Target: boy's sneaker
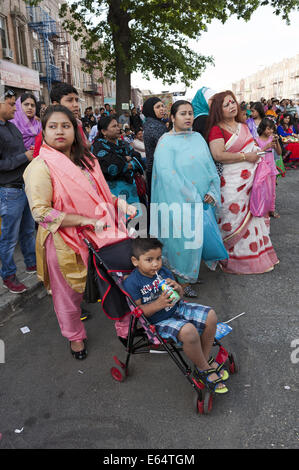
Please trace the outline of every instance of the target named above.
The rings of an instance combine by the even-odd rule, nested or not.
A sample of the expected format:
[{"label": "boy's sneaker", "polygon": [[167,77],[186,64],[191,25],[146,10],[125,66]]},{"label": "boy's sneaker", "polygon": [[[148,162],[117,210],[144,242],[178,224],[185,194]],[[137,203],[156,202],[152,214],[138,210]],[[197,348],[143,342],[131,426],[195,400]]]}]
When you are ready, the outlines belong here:
[{"label": "boy's sneaker", "polygon": [[18,280],[17,276],[15,274],[13,275],[12,275],[3,280],[3,287],[8,289],[10,292],[19,294],[24,292],[27,291],[28,288],[22,283]]},{"label": "boy's sneaker", "polygon": [[31,274],[36,273],[37,271],[36,265],[32,265],[34,266],[26,267],[26,268],[25,272]]}]

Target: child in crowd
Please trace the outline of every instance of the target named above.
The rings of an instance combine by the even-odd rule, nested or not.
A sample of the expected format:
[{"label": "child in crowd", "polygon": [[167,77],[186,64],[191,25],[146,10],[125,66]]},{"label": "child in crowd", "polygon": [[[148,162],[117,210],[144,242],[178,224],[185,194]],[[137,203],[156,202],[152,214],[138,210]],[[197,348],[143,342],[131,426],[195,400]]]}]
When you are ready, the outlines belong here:
[{"label": "child in crowd", "polygon": [[125,127],[124,130],[125,133],[124,137],[124,141],[128,143],[130,145],[131,145],[134,139],[134,136],[130,128],[129,127]]},{"label": "child in crowd", "polygon": [[166,280],[167,284],[177,291],[181,298],[183,297],[183,288],[175,281],[171,272],[162,265],[162,243],[154,238],[137,238],[132,241],[132,262],[136,269],[127,277],[123,284],[124,288],[138,306],[140,305],[145,315],[151,323],[155,325],[157,332],[161,337],[183,343],[183,349],[186,355],[194,364],[194,378],[201,381],[211,390],[218,394],[223,394],[229,392],[223,381],[228,378],[228,372],[223,369],[223,364],[218,364],[212,357],[209,359],[211,349],[213,345],[217,322],[216,313],[209,307],[194,303],[188,303],[180,300],[174,306],[169,294],[159,290],[159,280],[156,273],[161,277]]},{"label": "child in crowd", "polygon": [[256,138],[256,142],[259,147],[267,153],[263,157],[271,169],[272,170],[271,175],[269,175],[271,182],[273,190],[272,206],[269,215],[272,217],[278,218],[280,217],[279,213],[275,210],[276,190],[276,175],[279,173],[276,169],[275,156],[274,152],[276,152],[277,156],[280,156],[282,152],[278,139],[276,132],[276,126],[272,119],[264,117],[262,120],[257,130],[258,134],[258,138]]}]

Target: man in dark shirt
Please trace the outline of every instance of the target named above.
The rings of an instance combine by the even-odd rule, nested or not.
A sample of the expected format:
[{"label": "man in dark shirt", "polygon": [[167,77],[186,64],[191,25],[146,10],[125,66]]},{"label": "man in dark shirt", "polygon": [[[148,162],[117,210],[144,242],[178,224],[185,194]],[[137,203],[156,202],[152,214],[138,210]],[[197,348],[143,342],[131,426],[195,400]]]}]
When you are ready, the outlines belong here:
[{"label": "man in dark shirt", "polygon": [[3,286],[14,293],[21,293],[28,289],[24,284],[19,281],[16,275],[16,266],[14,262],[13,256],[16,244],[19,242],[26,267],[26,272],[32,273],[36,272],[35,241],[35,224],[31,214],[27,198],[24,189],[23,173],[26,167],[33,157],[33,150],[26,151],[23,141],[22,135],[15,125],[8,120],[13,119],[16,108],[15,103],[16,98],[14,92],[9,90],[4,96],[0,103],[0,209],[1,225],[0,248],[0,259],[2,264],[0,273],[3,279]]}]

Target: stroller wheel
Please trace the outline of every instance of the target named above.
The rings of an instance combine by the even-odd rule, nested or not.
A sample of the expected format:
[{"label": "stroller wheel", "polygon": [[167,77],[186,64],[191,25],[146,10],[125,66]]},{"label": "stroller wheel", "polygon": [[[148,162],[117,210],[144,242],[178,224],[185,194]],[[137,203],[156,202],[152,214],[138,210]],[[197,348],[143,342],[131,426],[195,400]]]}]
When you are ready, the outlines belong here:
[{"label": "stroller wheel", "polygon": [[200,391],[196,393],[194,400],[194,404],[195,412],[201,414],[205,413],[204,412],[204,408],[203,406],[204,400],[204,396],[202,392],[203,391]]},{"label": "stroller wheel", "polygon": [[200,414],[201,415],[205,414],[209,414],[212,409],[213,399],[213,394],[210,393],[206,391],[204,392],[200,392],[196,397],[195,402],[195,406],[196,412]]},{"label": "stroller wheel", "polygon": [[230,374],[234,374],[238,372],[239,372],[239,367],[238,362],[236,359],[236,354],[234,353],[230,353],[228,357],[228,362],[229,370]]},{"label": "stroller wheel", "polygon": [[126,376],[127,378],[128,373],[128,369],[127,369],[125,364],[121,361],[119,360],[117,356],[113,356],[114,361],[116,365],[117,365],[125,379]]},{"label": "stroller wheel", "polygon": [[115,362],[117,366],[122,367],[120,368],[124,369],[126,368],[125,364],[118,359],[117,356],[113,356],[114,362]]},{"label": "stroller wheel", "polygon": [[110,370],[112,376],[114,380],[120,382],[124,381],[126,377],[124,373],[120,369],[116,367],[112,367]]},{"label": "stroller wheel", "polygon": [[209,414],[212,409],[213,403],[213,394],[212,394],[208,392],[205,394],[204,401],[204,414]]}]

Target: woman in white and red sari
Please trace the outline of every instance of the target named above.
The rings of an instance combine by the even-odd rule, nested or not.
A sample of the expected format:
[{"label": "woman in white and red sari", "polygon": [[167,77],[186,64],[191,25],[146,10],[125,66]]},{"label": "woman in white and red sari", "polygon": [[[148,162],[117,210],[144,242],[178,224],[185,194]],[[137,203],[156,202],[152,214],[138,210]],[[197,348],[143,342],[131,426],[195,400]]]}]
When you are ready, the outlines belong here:
[{"label": "woman in white and red sari", "polygon": [[256,274],[271,271],[279,261],[273,248],[269,235],[269,225],[264,217],[254,217],[250,211],[250,196],[259,157],[258,153],[259,149],[256,145],[247,125],[240,122],[238,117],[240,110],[234,95],[230,90],[214,95],[207,124],[207,137],[212,155],[215,161],[222,164],[221,187],[221,198],[222,206],[219,212],[218,224],[221,231],[224,244],[229,253],[229,259],[220,263],[221,267],[225,272],[239,274]]}]

